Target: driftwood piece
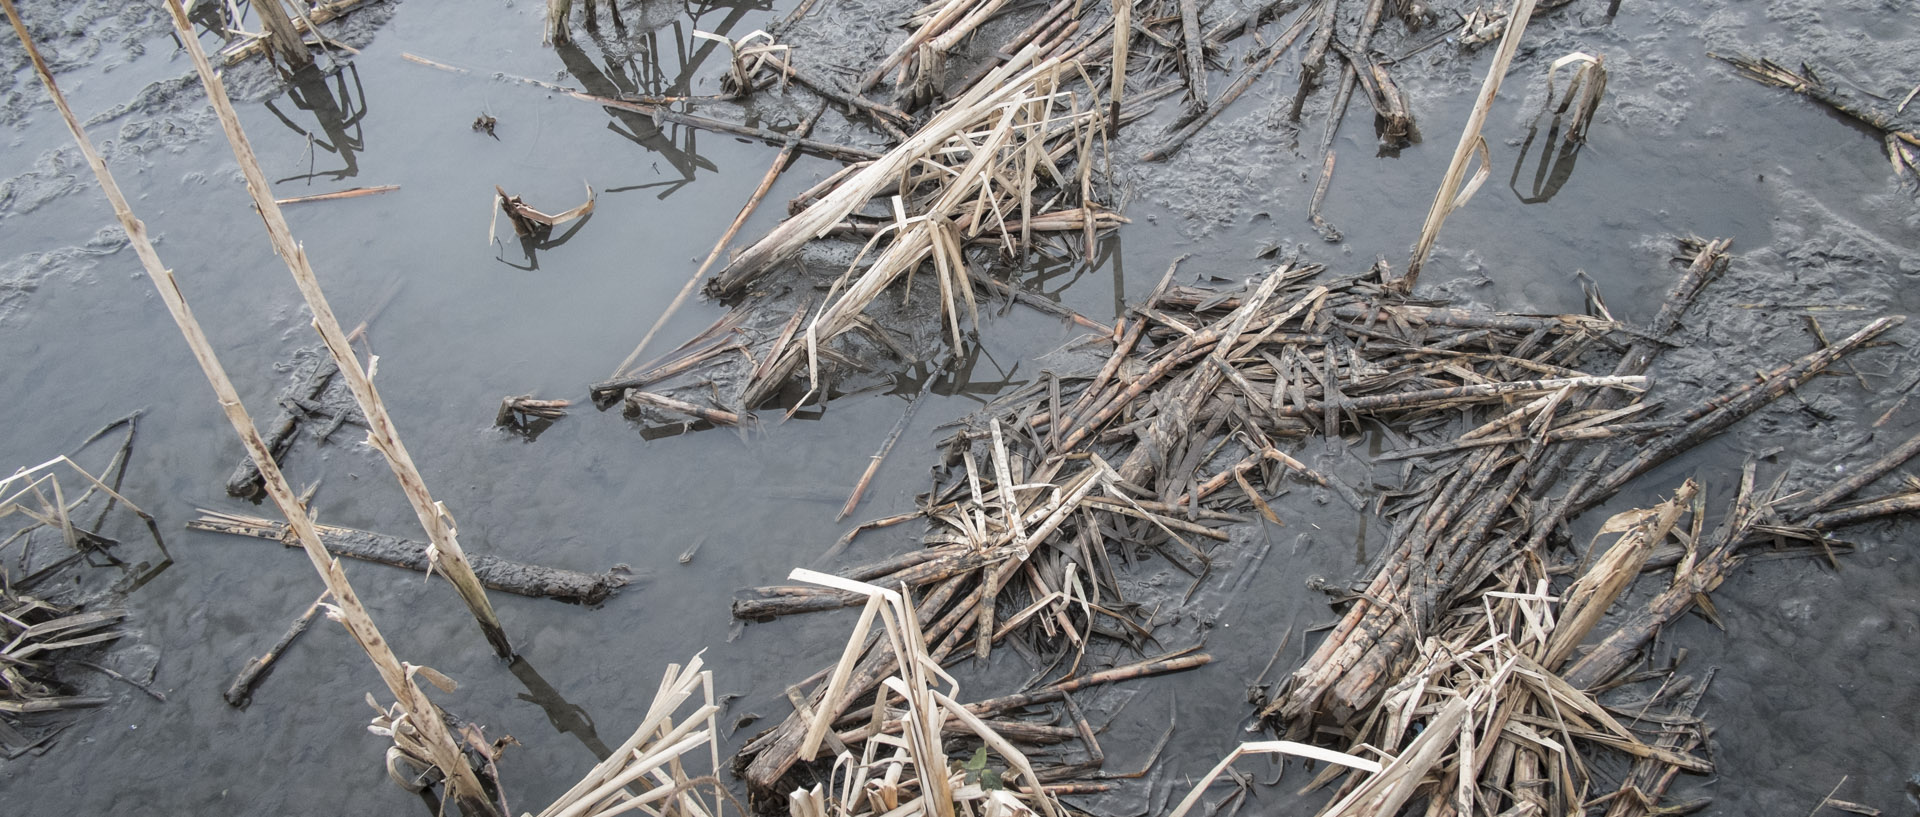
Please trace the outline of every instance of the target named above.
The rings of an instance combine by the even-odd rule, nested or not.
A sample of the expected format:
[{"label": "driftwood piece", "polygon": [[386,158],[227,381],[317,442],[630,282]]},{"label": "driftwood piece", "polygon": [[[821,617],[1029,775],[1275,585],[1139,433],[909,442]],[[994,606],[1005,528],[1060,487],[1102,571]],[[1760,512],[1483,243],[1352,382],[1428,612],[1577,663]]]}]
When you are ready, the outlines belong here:
[{"label": "driftwood piece", "polygon": [[245,709],[250,702],[254,688],[262,682],[279,656],[306,630],[318,612],[329,593],[323,592],[289,627],[287,631],[261,656],[250,658],[223,694],[224,701],[236,708]]},{"label": "driftwood piece", "polygon": [[[593,574],[516,562],[483,554],[469,556],[476,574],[487,588],[525,596],[544,597],[590,605],[599,604],[630,580],[615,572]],[[372,532],[334,526],[315,525],[328,552],[338,556],[370,561],[420,572],[428,572],[427,543]],[[286,524],[261,518],[203,512],[203,516],[187,523],[189,529],[232,534],[287,543]]]},{"label": "driftwood piece", "polygon": [[[269,425],[268,430],[263,436],[276,461],[283,460],[295,439],[295,435],[307,412],[297,411],[298,404],[289,404],[287,398],[308,401],[318,400],[327,389],[338,370],[331,360],[321,359],[315,361],[310,368],[284,391],[281,408]],[[226,482],[227,493],[231,496],[249,498],[259,495],[263,488],[260,473],[249,457],[238,464]]]},{"label": "driftwood piece", "polygon": [[1183,67],[1187,76],[1190,101],[1195,108],[1205,107],[1208,101],[1207,84],[1207,66],[1204,54],[1204,42],[1200,31],[1199,0],[1180,0],[1179,4],[1181,23]]}]

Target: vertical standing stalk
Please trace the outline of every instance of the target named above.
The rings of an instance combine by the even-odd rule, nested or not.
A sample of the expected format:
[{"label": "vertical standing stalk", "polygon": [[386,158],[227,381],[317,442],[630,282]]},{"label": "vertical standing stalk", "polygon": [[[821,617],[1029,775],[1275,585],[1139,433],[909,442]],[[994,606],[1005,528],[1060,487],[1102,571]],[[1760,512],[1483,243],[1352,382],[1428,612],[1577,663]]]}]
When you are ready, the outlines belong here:
[{"label": "vertical standing stalk", "polygon": [[197,40],[179,0],[167,0],[176,27],[226,133],[275,251],[286,263],[313,316],[312,321],[367,421],[369,442],[385,456],[432,545],[428,560],[452,583],[480,625],[488,642],[502,658],[513,656],[512,648],[479,580],[475,575],[459,544],[452,521],[444,506],[434,501],[395,428],[376,389],[351,348],[318,283],[302,247],[294,239],[242,129],[220,78],[215,74]]},{"label": "vertical standing stalk", "polygon": [[[448,729],[441,713],[418,685],[384,639],[350,585],[338,560],[327,553],[311,520],[282,474],[179,288],[173,273],[162,265],[142,223],[132,213],[126,199],[65,100],[11,0],[0,0],[0,9],[4,9],[29,58],[108,199],[133,248],[209,382],[224,413],[263,477],[266,490],[288,521],[335,602],[337,617],[365,652],[429,749],[431,762],[445,773],[453,795],[469,815],[496,813]],[[180,15],[177,2],[171,8]]]},{"label": "vertical standing stalk", "polygon": [[[1113,45],[1109,112],[1106,131],[1111,137],[1119,126],[1124,93],[1128,52],[1132,30],[1130,19],[1132,0],[1112,0],[1114,40]],[[1026,228],[1023,221],[1023,248],[1025,239]]]},{"label": "vertical standing stalk", "polygon": [[[547,16],[545,30],[544,44],[549,45],[570,44],[572,40],[569,28],[569,22],[572,0],[547,0]],[[588,0],[590,13],[593,0]]]},{"label": "vertical standing stalk", "polygon": [[[1490,171],[1487,161],[1485,142],[1480,133],[1492,103],[1517,48],[1520,36],[1533,12],[1536,0],[1515,0],[1499,49],[1489,70],[1439,189],[1427,215],[1406,272],[1396,285],[1403,292],[1411,293],[1443,222],[1451,211],[1463,205]],[[1477,151],[1481,156],[1481,169],[1474,181],[1462,190],[1462,183],[1471,157]]]},{"label": "vertical standing stalk", "polygon": [[301,34],[297,31],[281,0],[257,0],[252,5],[259,15],[264,29],[269,49],[283,60],[290,73],[312,64],[312,57]]}]

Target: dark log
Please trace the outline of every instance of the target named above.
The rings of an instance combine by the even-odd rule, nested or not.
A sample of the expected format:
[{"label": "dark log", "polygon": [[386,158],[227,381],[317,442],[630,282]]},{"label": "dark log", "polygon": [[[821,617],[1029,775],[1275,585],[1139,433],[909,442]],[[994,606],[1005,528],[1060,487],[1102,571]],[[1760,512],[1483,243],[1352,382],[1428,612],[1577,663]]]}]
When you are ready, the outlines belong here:
[{"label": "dark log", "polygon": [[[487,588],[525,596],[542,597],[590,605],[605,601],[614,591],[630,582],[629,577],[613,572],[594,574],[516,562],[483,554],[468,554],[475,573]],[[325,548],[336,556],[380,563],[424,573],[428,570],[428,543],[361,530],[316,524]],[[221,515],[188,521],[187,528],[277,541],[295,548],[284,523],[253,517]]]},{"label": "dark log", "polygon": [[[294,398],[309,401],[319,400],[338,370],[330,359],[316,360],[301,379],[292,384],[284,391],[280,409],[263,436],[277,463],[283,461],[294,440],[294,436],[306,414],[296,410],[285,398]],[[243,458],[226,481],[226,490],[230,496],[248,498],[256,497],[263,489],[261,474],[249,458]]]}]

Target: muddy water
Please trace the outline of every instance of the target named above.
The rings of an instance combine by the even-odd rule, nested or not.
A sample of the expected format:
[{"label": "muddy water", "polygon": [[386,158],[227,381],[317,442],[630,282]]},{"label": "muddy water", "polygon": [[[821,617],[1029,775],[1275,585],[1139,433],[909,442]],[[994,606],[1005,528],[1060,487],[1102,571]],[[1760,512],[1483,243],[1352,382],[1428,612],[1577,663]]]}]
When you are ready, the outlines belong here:
[{"label": "muddy water", "polygon": [[[398,183],[400,192],[288,209],[342,319],[351,324],[386,302],[369,329],[383,392],[415,458],[473,550],[591,571],[625,563],[642,578],[598,610],[496,595],[522,661],[496,663],[446,587],[371,565],[348,570],[401,655],[461,680],[449,708],[521,741],[502,765],[514,808],[536,810],[627,733],[663,665],[704,650],[735,716],[783,714],[782,689],[826,661],[848,622],[826,615],[740,628],[726,614],[731,592],[812,562],[845,528],[831,517],[918,383],[847,397],[744,436],[721,430],[646,440],[617,415],[580,410],[530,442],[490,427],[504,394],[584,397],[584,384],[609,373],[683,282],[773,159],[768,146],[670,128],[490,76],[495,71],[611,92],[713,94],[722,64],[693,28],[741,36],[785,11],[776,6],[627,4],[633,35],[556,51],[538,46],[539,3],[374,5],[343,36],[363,51],[342,79],[280,91],[256,69],[236,71],[242,116],[280,196]],[[1916,311],[1920,209],[1893,181],[1873,136],[1801,99],[1740,79],[1704,55],[1709,48],[1815,61],[1854,85],[1898,98],[1919,73],[1911,13],[1901,3],[1707,2],[1672,8],[1628,1],[1609,23],[1602,3],[1582,0],[1533,28],[1487,130],[1496,167],[1480,196],[1450,221],[1424,285],[1434,294],[1506,309],[1580,310],[1584,269],[1620,317],[1651,315],[1664,288],[1672,234],[1731,235],[1741,253],[1657,374],[1678,400],[1813,347],[1803,315],[1845,332],[1873,315]],[[127,598],[137,639],[102,659],[167,691],[165,704],[92,676],[75,678],[116,701],[75,721],[49,752],[0,765],[0,792],[19,813],[408,813],[419,804],[386,780],[361,696],[379,683],[338,630],[319,627],[290,652],[245,713],[228,709],[217,693],[318,591],[299,555],[262,543],[179,530],[195,507],[256,511],[220,491],[237,451],[189,357],[9,38],[0,135],[0,388],[10,409],[0,462],[34,464],[132,409],[146,409],[125,492],[160,517],[177,563]],[[1788,562],[1744,568],[1715,598],[1727,632],[1689,618],[1661,646],[1689,649],[1688,668],[1721,667],[1703,709],[1716,723],[1717,778],[1680,784],[1719,814],[1805,813],[1826,793],[1907,814],[1906,778],[1918,771],[1920,576],[1904,524],[1857,530],[1861,549],[1833,570]],[[1324,212],[1346,241],[1329,245],[1305,221],[1327,94],[1309,99],[1298,134],[1285,123],[1295,81],[1284,65],[1166,165],[1118,167],[1131,225],[1107,242],[1101,259],[1030,273],[1033,285],[1098,318],[1146,291],[1178,254],[1190,270],[1236,279],[1291,254],[1349,269],[1404,257],[1490,55],[1459,56],[1445,43],[1399,68],[1425,140],[1381,157],[1358,101],[1335,142],[1339,162]],[[254,411],[265,414],[284,377],[274,367],[313,343],[297,296],[266,244],[161,17],[143,4],[28,3],[76,109],[103,113],[90,125]],[[1184,612],[1162,616],[1161,640],[1176,646],[1204,637],[1219,661],[1174,683],[1137,684],[1092,698],[1113,769],[1134,768],[1171,719],[1178,729],[1161,768],[1098,806],[1115,814],[1155,809],[1244,735],[1244,692],[1284,641],[1270,680],[1300,660],[1308,628],[1334,617],[1306,578],[1345,576],[1366,553],[1368,533],[1338,504],[1299,490],[1275,502],[1288,527],[1246,529]],[[1871,430],[1911,368],[1910,333],[1858,360],[1872,393],[1833,377],[1635,486],[1620,502],[1638,502],[1697,472],[1722,497],[1748,454],[1807,483],[1910,435],[1914,408]],[[936,384],[858,515],[904,510],[924,484],[936,427],[1038,372],[1034,356],[1075,337],[1057,322],[1018,309],[992,320],[970,370]],[[345,435],[333,446],[302,442],[289,474],[321,485],[314,506],[328,523],[406,534],[414,525],[383,464]],[[1550,60],[1575,49],[1605,54],[1615,74],[1590,143],[1568,158],[1530,140]],[[585,182],[601,193],[592,219],[557,246],[484,245],[481,233],[496,183],[550,212],[577,204]],[[832,30],[905,13],[885,3],[829,3],[795,38],[828,63],[861,69],[872,55]],[[775,128],[796,122],[812,102],[775,95],[737,114]],[[1007,656],[964,680],[985,696],[1034,672]],[[771,193],[778,203],[833,171],[833,162],[804,158]],[[886,556],[910,545],[904,532],[862,536],[847,559]],[[1155,143],[1172,104],[1116,142],[1130,156]],[[661,336],[684,338],[720,314],[696,301]],[[1149,561],[1130,579],[1142,594],[1186,583]],[[1257,802],[1278,811],[1304,776],[1296,768]],[[862,144],[872,137],[829,116],[822,137]],[[404,52],[475,70],[462,76],[406,61]],[[468,128],[482,112],[497,118],[497,141]],[[780,208],[770,205],[744,232],[764,231]]]}]

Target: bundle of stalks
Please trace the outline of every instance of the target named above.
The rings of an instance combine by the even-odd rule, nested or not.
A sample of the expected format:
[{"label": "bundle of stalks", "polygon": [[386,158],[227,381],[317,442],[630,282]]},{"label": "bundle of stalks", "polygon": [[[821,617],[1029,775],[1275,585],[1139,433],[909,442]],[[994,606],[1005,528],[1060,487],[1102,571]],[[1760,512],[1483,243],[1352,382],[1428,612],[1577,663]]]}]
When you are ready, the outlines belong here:
[{"label": "bundle of stalks", "polygon": [[[670,663],[639,726],[623,744],[553,803],[538,813],[538,817],[602,817],[631,811],[699,817],[722,814],[723,799],[732,799],[716,776],[718,760],[716,715],[720,708],[714,698],[712,672],[705,670],[698,654],[685,666]],[[680,712],[697,692],[701,695],[700,704],[682,717]],[[689,769],[704,759],[705,774],[690,773]]]},{"label": "bundle of stalks", "polygon": [[[977,737],[1026,778],[1028,794],[1040,784],[1085,777],[1098,770],[1105,759],[1093,731],[1071,699],[1072,693],[1111,683],[1198,667],[1212,659],[1187,649],[1125,666],[1081,673],[1077,667],[1069,676],[1036,689],[959,705],[957,687],[942,696],[923,686],[934,675],[953,683],[940,668],[974,653],[975,646],[1005,637],[1007,630],[1039,617],[1070,631],[1090,627],[1091,609],[1083,597],[1074,607],[1078,623],[1051,602],[1064,596],[1057,594],[995,630],[991,596],[976,589],[961,593],[972,574],[952,575],[911,599],[914,584],[899,574],[886,575],[897,591],[854,579],[798,570],[791,577],[810,583],[794,587],[840,602],[865,604],[854,634],[838,663],[788,691],[797,709],[783,723],[755,738],[740,753],[743,776],[757,792],[776,792],[792,771],[804,790],[817,780],[824,787],[803,797],[811,802],[823,796],[840,803],[831,813],[887,812],[907,801],[892,794],[862,806],[860,800],[874,785],[847,782],[846,773],[863,782],[875,776],[864,771],[896,763],[892,770],[881,769],[891,792],[906,764],[918,767],[922,792],[947,790],[947,794],[932,799],[928,813],[943,813],[941,803],[960,796],[946,780],[946,766],[937,736]],[[1027,763],[1014,744],[1048,745],[1079,742],[1075,759],[1040,768]],[[1064,707],[1070,728],[1008,716],[1011,712],[1058,703]],[[809,779],[815,768],[797,764],[818,759],[822,742],[835,751],[831,772]],[[1024,565],[1008,551],[994,565],[995,569]],[[905,713],[889,707],[889,693],[907,699]],[[884,637],[869,633],[876,614],[886,623]],[[855,706],[870,693],[879,695],[872,706]],[[1044,581],[1029,569],[1026,579]],[[809,813],[796,801],[796,813]],[[981,759],[971,765],[979,773]]]},{"label": "bundle of stalks", "polygon": [[[1685,243],[1685,267],[1657,318],[1644,330],[1593,315],[1522,315],[1447,308],[1402,300],[1379,268],[1361,277],[1327,280],[1319,266],[1287,265],[1226,291],[1170,285],[1172,275],[1112,331],[1108,358],[1034,382],[987,407],[948,442],[947,466],[917,512],[868,523],[854,532],[924,518],[927,549],[844,572],[849,579],[924,589],[921,614],[937,659],[952,660],[971,645],[979,656],[1016,631],[1079,652],[1095,636],[1130,641],[1147,631],[1120,593],[1111,555],[1151,546],[1198,581],[1209,569],[1223,526],[1253,512],[1280,523],[1268,500],[1295,478],[1349,504],[1391,533],[1344,618],[1263,713],[1301,737],[1323,723],[1352,728],[1378,707],[1467,603],[1511,571],[1517,554],[1544,552],[1570,517],[1605,500],[1641,474],[1753,413],[1899,322],[1886,317],[1829,346],[1687,409],[1665,411],[1642,399],[1649,367],[1699,291],[1726,266],[1725,241]],[[1891,452],[1842,493],[1802,501],[1784,518],[1753,529],[1810,542],[1841,524],[1914,507],[1906,492],[1833,511],[1825,509],[1920,451],[1918,442]],[[1366,466],[1334,446],[1320,456],[1302,442],[1368,432],[1386,433],[1396,446],[1381,459],[1410,461],[1401,485],[1369,497],[1340,471]],[[736,616],[758,618],[858,604],[860,595],[789,585],[760,589],[736,603]],[[791,765],[794,752],[776,735],[749,746],[749,781],[766,787]],[[1681,554],[1690,583],[1708,588],[1729,564]],[[1665,617],[1618,637],[1620,658],[1634,655]],[[1731,533],[1729,556],[1761,538]]]},{"label": "bundle of stalks", "polygon": [[[59,679],[59,664],[85,648],[116,640],[124,634],[116,628],[127,612],[110,604],[59,604],[23,591],[90,555],[99,554],[112,564],[121,563],[106,550],[119,543],[99,532],[113,504],[123,505],[147,523],[157,544],[161,542],[152,518],[65,455],[0,479],[0,520],[20,516],[27,521],[0,542],[0,556],[18,546],[17,558],[24,574],[16,582],[0,569],[0,748],[8,757],[39,741],[26,741],[14,728],[21,716],[103,704],[109,697],[79,694],[72,685]],[[42,529],[55,531],[70,553],[49,565],[30,564],[33,535]],[[97,492],[108,498],[91,527],[77,518]],[[76,496],[69,494],[57,477],[62,472],[78,475],[89,487]],[[95,666],[96,670],[118,677],[118,673]],[[125,461],[117,454],[115,466]]]},{"label": "bundle of stalks", "polygon": [[[1646,743],[1639,734],[1647,728],[1704,736],[1694,722],[1643,706],[1633,717],[1602,706],[1594,693],[1564,679],[1563,665],[1639,573],[1648,554],[1677,528],[1694,502],[1698,488],[1689,482],[1656,508],[1618,514],[1601,527],[1586,572],[1555,594],[1541,559],[1517,559],[1500,569],[1492,580],[1452,610],[1422,646],[1406,674],[1385,695],[1352,737],[1386,754],[1383,772],[1373,777],[1348,776],[1323,815],[1394,815],[1413,797],[1425,799],[1429,813],[1579,813],[1588,804],[1596,784],[1586,759],[1598,747],[1700,774],[1711,771],[1710,763],[1662,740]],[[1617,537],[1597,558],[1601,537]]]},{"label": "bundle of stalks", "polygon": [[1062,87],[1078,68],[1031,45],[942,109],[906,141],[870,163],[859,165],[834,178],[832,189],[739,254],[705,287],[709,297],[736,295],[774,265],[793,256],[801,247],[880,196],[892,207],[900,236],[893,244],[918,244],[909,257],[918,261],[933,253],[925,235],[910,242],[906,236],[927,231],[930,224],[941,224],[971,237],[992,223],[1052,210],[1043,198],[1038,212],[1034,207],[1035,189],[1048,180],[1068,191],[1074,188],[1059,164],[1083,145],[1093,113],[1088,100]]},{"label": "bundle of stalks", "polygon": [[1879,132],[1882,138],[1896,178],[1920,183],[1920,114],[1910,113],[1908,108],[1917,94],[1909,93],[1890,111],[1882,105],[1822,80],[1811,66],[1803,63],[1798,71],[1768,59],[1737,55],[1709,55],[1732,65],[1749,78],[1765,84],[1785,88],[1808,97]]},{"label": "bundle of stalks", "polygon": [[[9,736],[18,716],[100,705],[111,699],[103,696],[79,694],[57,678],[54,662],[70,651],[119,639],[124,633],[114,627],[127,615],[123,608],[85,610],[54,604],[0,586],[0,654],[0,727],[6,727]],[[16,740],[5,740],[3,745],[11,755]]]},{"label": "bundle of stalks", "polygon": [[[1198,3],[1181,2],[1137,20],[1133,5],[1055,3],[1038,12],[962,79],[948,82],[941,74],[946,52],[1005,9],[999,0],[935,0],[907,21],[915,30],[853,88],[846,91],[802,69],[807,55],[770,41],[753,45],[756,59],[735,66],[733,84],[743,91],[790,79],[880,126],[896,143],[885,155],[848,166],[792,201],[789,219],[738,253],[705,285],[705,294],[737,303],[729,317],[653,366],[632,367],[654,330],[608,380],[591,385],[594,402],[603,409],[620,403],[650,427],[700,422],[735,425],[776,394],[824,394],[823,377],[861,366],[845,342],[856,328],[877,336],[894,329],[865,323],[876,298],[927,266],[938,285],[942,328],[956,347],[978,308],[969,280],[981,280],[988,260],[969,248],[998,246],[1006,258],[1025,258],[1039,235],[1078,236],[1091,257],[1097,233],[1125,221],[1095,200],[1094,170],[1114,126],[1148,112],[1155,101],[1180,89],[1182,82],[1154,83],[1153,75],[1179,62],[1197,99],[1205,101],[1205,47],[1249,34],[1303,5],[1297,0],[1270,2],[1201,36]],[[1179,125],[1158,155],[1168,154],[1246,90],[1309,30],[1321,63],[1330,52],[1345,59],[1340,104],[1361,87],[1380,112],[1388,140],[1404,139],[1412,128],[1404,98],[1368,46],[1385,10],[1374,2],[1350,48],[1333,37],[1333,1],[1310,4],[1233,86]],[[811,243],[829,235],[868,238],[867,246],[822,304],[779,301],[791,276],[767,283],[767,275]],[[951,101],[931,112],[916,131],[908,114],[864,96],[887,75],[917,100],[950,94]],[[784,152],[742,214],[751,211],[784,164]],[[1100,323],[1066,312],[1077,324],[1105,330]],[[707,261],[720,257],[732,228]],[[930,356],[915,350],[902,356],[923,361]],[[716,338],[730,329],[742,330],[723,342]],[[897,350],[893,339],[874,339]]]},{"label": "bundle of stalks", "polygon": [[[1226,292],[1170,286],[1170,278],[1114,332],[1114,352],[1087,370],[1036,383],[997,401],[949,442],[951,470],[918,512],[872,524],[894,524],[921,516],[930,521],[926,550],[845,572],[848,579],[926,589],[921,614],[937,659],[986,654],[1013,632],[1041,633],[1080,655],[1095,636],[1137,643],[1148,628],[1129,615],[1110,557],[1134,544],[1155,547],[1180,569],[1201,577],[1243,502],[1278,522],[1267,501],[1293,473],[1365,511],[1369,505],[1347,481],[1306,464],[1279,446],[1320,430],[1336,436],[1373,420],[1431,437],[1463,410],[1494,403],[1455,458],[1488,457],[1512,444],[1496,431],[1564,440],[1623,433],[1644,405],[1623,411],[1555,412],[1569,396],[1592,390],[1638,390],[1642,376],[1593,376],[1573,368],[1585,350],[1620,327],[1589,316],[1496,315],[1402,303],[1371,277],[1320,283],[1321,267],[1289,265]],[[736,615],[757,618],[856,604],[859,595],[798,586],[765,588],[736,604]],[[769,787],[794,759],[777,735],[750,747],[749,781]],[[1180,669],[1201,656],[1186,656],[1163,666]],[[1419,504],[1401,501],[1394,510],[1408,516]],[[1523,400],[1520,410],[1499,404]]]},{"label": "bundle of stalks", "polygon": [[[1690,485],[1658,508],[1617,515],[1602,532],[1619,538],[1572,586],[1555,595],[1539,559],[1518,560],[1501,569],[1492,583],[1456,608],[1421,646],[1402,680],[1392,687],[1359,728],[1343,735],[1347,761],[1325,769],[1305,792],[1344,778],[1319,813],[1323,817],[1384,817],[1399,814],[1411,803],[1425,814],[1582,814],[1595,783],[1581,749],[1600,747],[1696,774],[1711,771],[1710,763],[1688,752],[1705,733],[1687,716],[1650,711],[1652,700],[1633,716],[1618,713],[1555,672],[1571,646],[1580,642],[1637,572],[1649,549],[1672,531],[1695,489]],[[1212,775],[1197,786],[1173,817],[1181,817],[1213,781]],[[1650,744],[1639,736],[1649,723],[1663,737]],[[1667,741],[1667,735],[1694,737],[1692,745]],[[1337,759],[1301,752],[1312,759]],[[1630,729],[1620,718],[1638,722]]]},{"label": "bundle of stalks", "polygon": [[[825,781],[790,791],[786,800],[793,815],[853,817],[860,815],[1043,815],[1058,817],[1065,813],[1028,757],[982,715],[959,703],[959,686],[930,651],[912,599],[902,592],[798,569],[791,577],[862,596],[866,604],[839,662],[833,667],[819,706],[810,713],[798,751],[801,759],[811,761],[818,757],[824,740],[835,748],[833,766]],[[866,691],[850,687],[856,670],[871,647],[905,657],[876,686],[862,735],[843,738],[832,731],[840,710]],[[967,764],[949,762],[946,738],[957,733],[982,745]],[[869,639],[876,614],[884,628],[877,638]],[[1092,736],[1081,720],[1082,734],[1091,744]],[[990,765],[990,753],[1000,761]]]},{"label": "bundle of stalks", "polygon": [[[1398,814],[1417,797],[1428,814],[1539,814],[1604,813],[1611,817],[1692,812],[1708,802],[1663,803],[1668,787],[1679,773],[1710,774],[1713,765],[1692,753],[1704,745],[1709,730],[1693,713],[1715,670],[1696,677],[1675,675],[1680,663],[1629,673],[1656,631],[1693,606],[1718,622],[1707,596],[1760,544],[1790,537],[1825,542],[1818,529],[1778,522],[1778,514],[1801,514],[1832,499],[1781,497],[1781,479],[1763,488],[1750,461],[1744,469],[1730,511],[1712,533],[1704,531],[1705,500],[1697,484],[1689,480],[1656,507],[1619,513],[1604,523],[1585,554],[1563,554],[1555,565],[1546,554],[1530,551],[1510,559],[1448,609],[1401,674],[1361,721],[1337,734],[1346,753],[1308,747],[1287,752],[1342,764],[1319,775],[1308,791],[1346,776],[1320,814],[1377,817]],[[1683,553],[1664,587],[1640,605],[1619,604],[1638,577],[1655,565],[1654,555],[1669,546]],[[1865,478],[1826,492],[1841,498],[1912,457],[1918,437],[1870,465]],[[1625,755],[1632,767],[1610,792],[1590,769],[1606,754]],[[1653,691],[1630,701],[1603,702],[1600,696],[1628,684],[1657,685]],[[1200,798],[1220,769],[1196,787],[1176,817]],[[1577,578],[1556,587],[1554,576],[1577,573]],[[1373,769],[1341,758],[1374,762]]]},{"label": "bundle of stalks", "polygon": [[[295,7],[305,9],[290,19],[292,31],[300,37],[314,36],[322,44],[336,44],[318,30],[317,26],[334,20],[346,14],[361,4],[362,0],[327,0],[310,5],[305,2],[298,2]],[[233,31],[240,36],[224,47],[217,56],[224,65],[231,66],[268,52],[270,32],[253,33],[241,31]]]},{"label": "bundle of stalks", "polygon": [[[1011,257],[1030,246],[1034,232],[1072,230],[1087,235],[1120,222],[1091,199],[1093,148],[1103,117],[1091,96],[1066,88],[1079,74],[1075,63],[1048,56],[1034,44],[936,114],[920,130],[876,161],[853,166],[807,196],[812,203],[742,252],[706,285],[709,296],[738,296],[811,241],[845,226],[873,225],[867,245],[817,306],[805,305],[781,321],[744,334],[734,332],[752,307],[742,307],[660,362],[592,387],[597,405],[608,406],[623,399],[634,413],[662,409],[719,424],[733,424],[804,374],[809,393],[822,393],[821,367],[846,358],[833,350],[840,338],[859,328],[883,335],[866,314],[885,291],[929,265],[938,288],[942,322],[949,344],[958,349],[977,325],[976,271],[984,262],[969,245],[992,244]],[[863,220],[860,212],[875,205],[891,216],[880,222]],[[714,366],[743,366],[744,370],[728,379],[713,376]],[[727,393],[715,396],[704,387],[718,378],[728,381]]]},{"label": "bundle of stalks", "polygon": [[[1427,459],[1431,472],[1402,492],[1388,492],[1381,503],[1394,532],[1389,548],[1351,608],[1303,668],[1294,674],[1287,692],[1263,709],[1299,734],[1321,719],[1345,725],[1368,710],[1411,660],[1410,652],[1458,598],[1481,584],[1517,552],[1539,552],[1569,518],[1612,497],[1637,476],[1708,439],[1801,384],[1900,322],[1882,317],[1837,343],[1769,372],[1761,383],[1736,384],[1698,406],[1641,422],[1619,422],[1653,407],[1644,403],[1562,394],[1530,403],[1445,445],[1412,448],[1396,455]],[[1614,369],[1614,377],[1636,377],[1648,367],[1701,285],[1718,265],[1722,242],[1703,247],[1652,326],[1629,345]],[[1601,418],[1612,430],[1598,432],[1588,419],[1564,426],[1562,418]],[[1583,440],[1601,449],[1583,462],[1574,462]]]},{"label": "bundle of stalks", "polygon": [[889,72],[896,70],[894,84],[911,105],[926,102],[944,88],[948,53],[1006,6],[1008,0],[933,0],[912,14],[907,24],[915,31],[867,75],[862,87],[870,87]]},{"label": "bundle of stalks", "polygon": [[[0,541],[0,559],[12,559],[16,567],[10,571],[0,565],[0,586],[11,592],[29,590],[77,562],[117,565],[130,574],[123,583],[134,588],[172,563],[154,518],[121,496],[116,489],[75,462],[69,455],[62,455],[30,468],[21,468],[0,482],[0,520],[19,521]],[[103,531],[115,506],[123,506],[143,522],[158,554],[154,560],[131,564],[113,549],[123,544]],[[122,425],[126,429],[121,444],[101,473],[118,486],[128,464],[138,414],[114,421],[82,443],[80,450]],[[52,531],[60,553],[47,562],[36,547],[43,531]],[[76,476],[87,488],[75,496],[61,483],[60,474],[68,474],[68,487]],[[90,524],[82,517],[92,515]]]}]

